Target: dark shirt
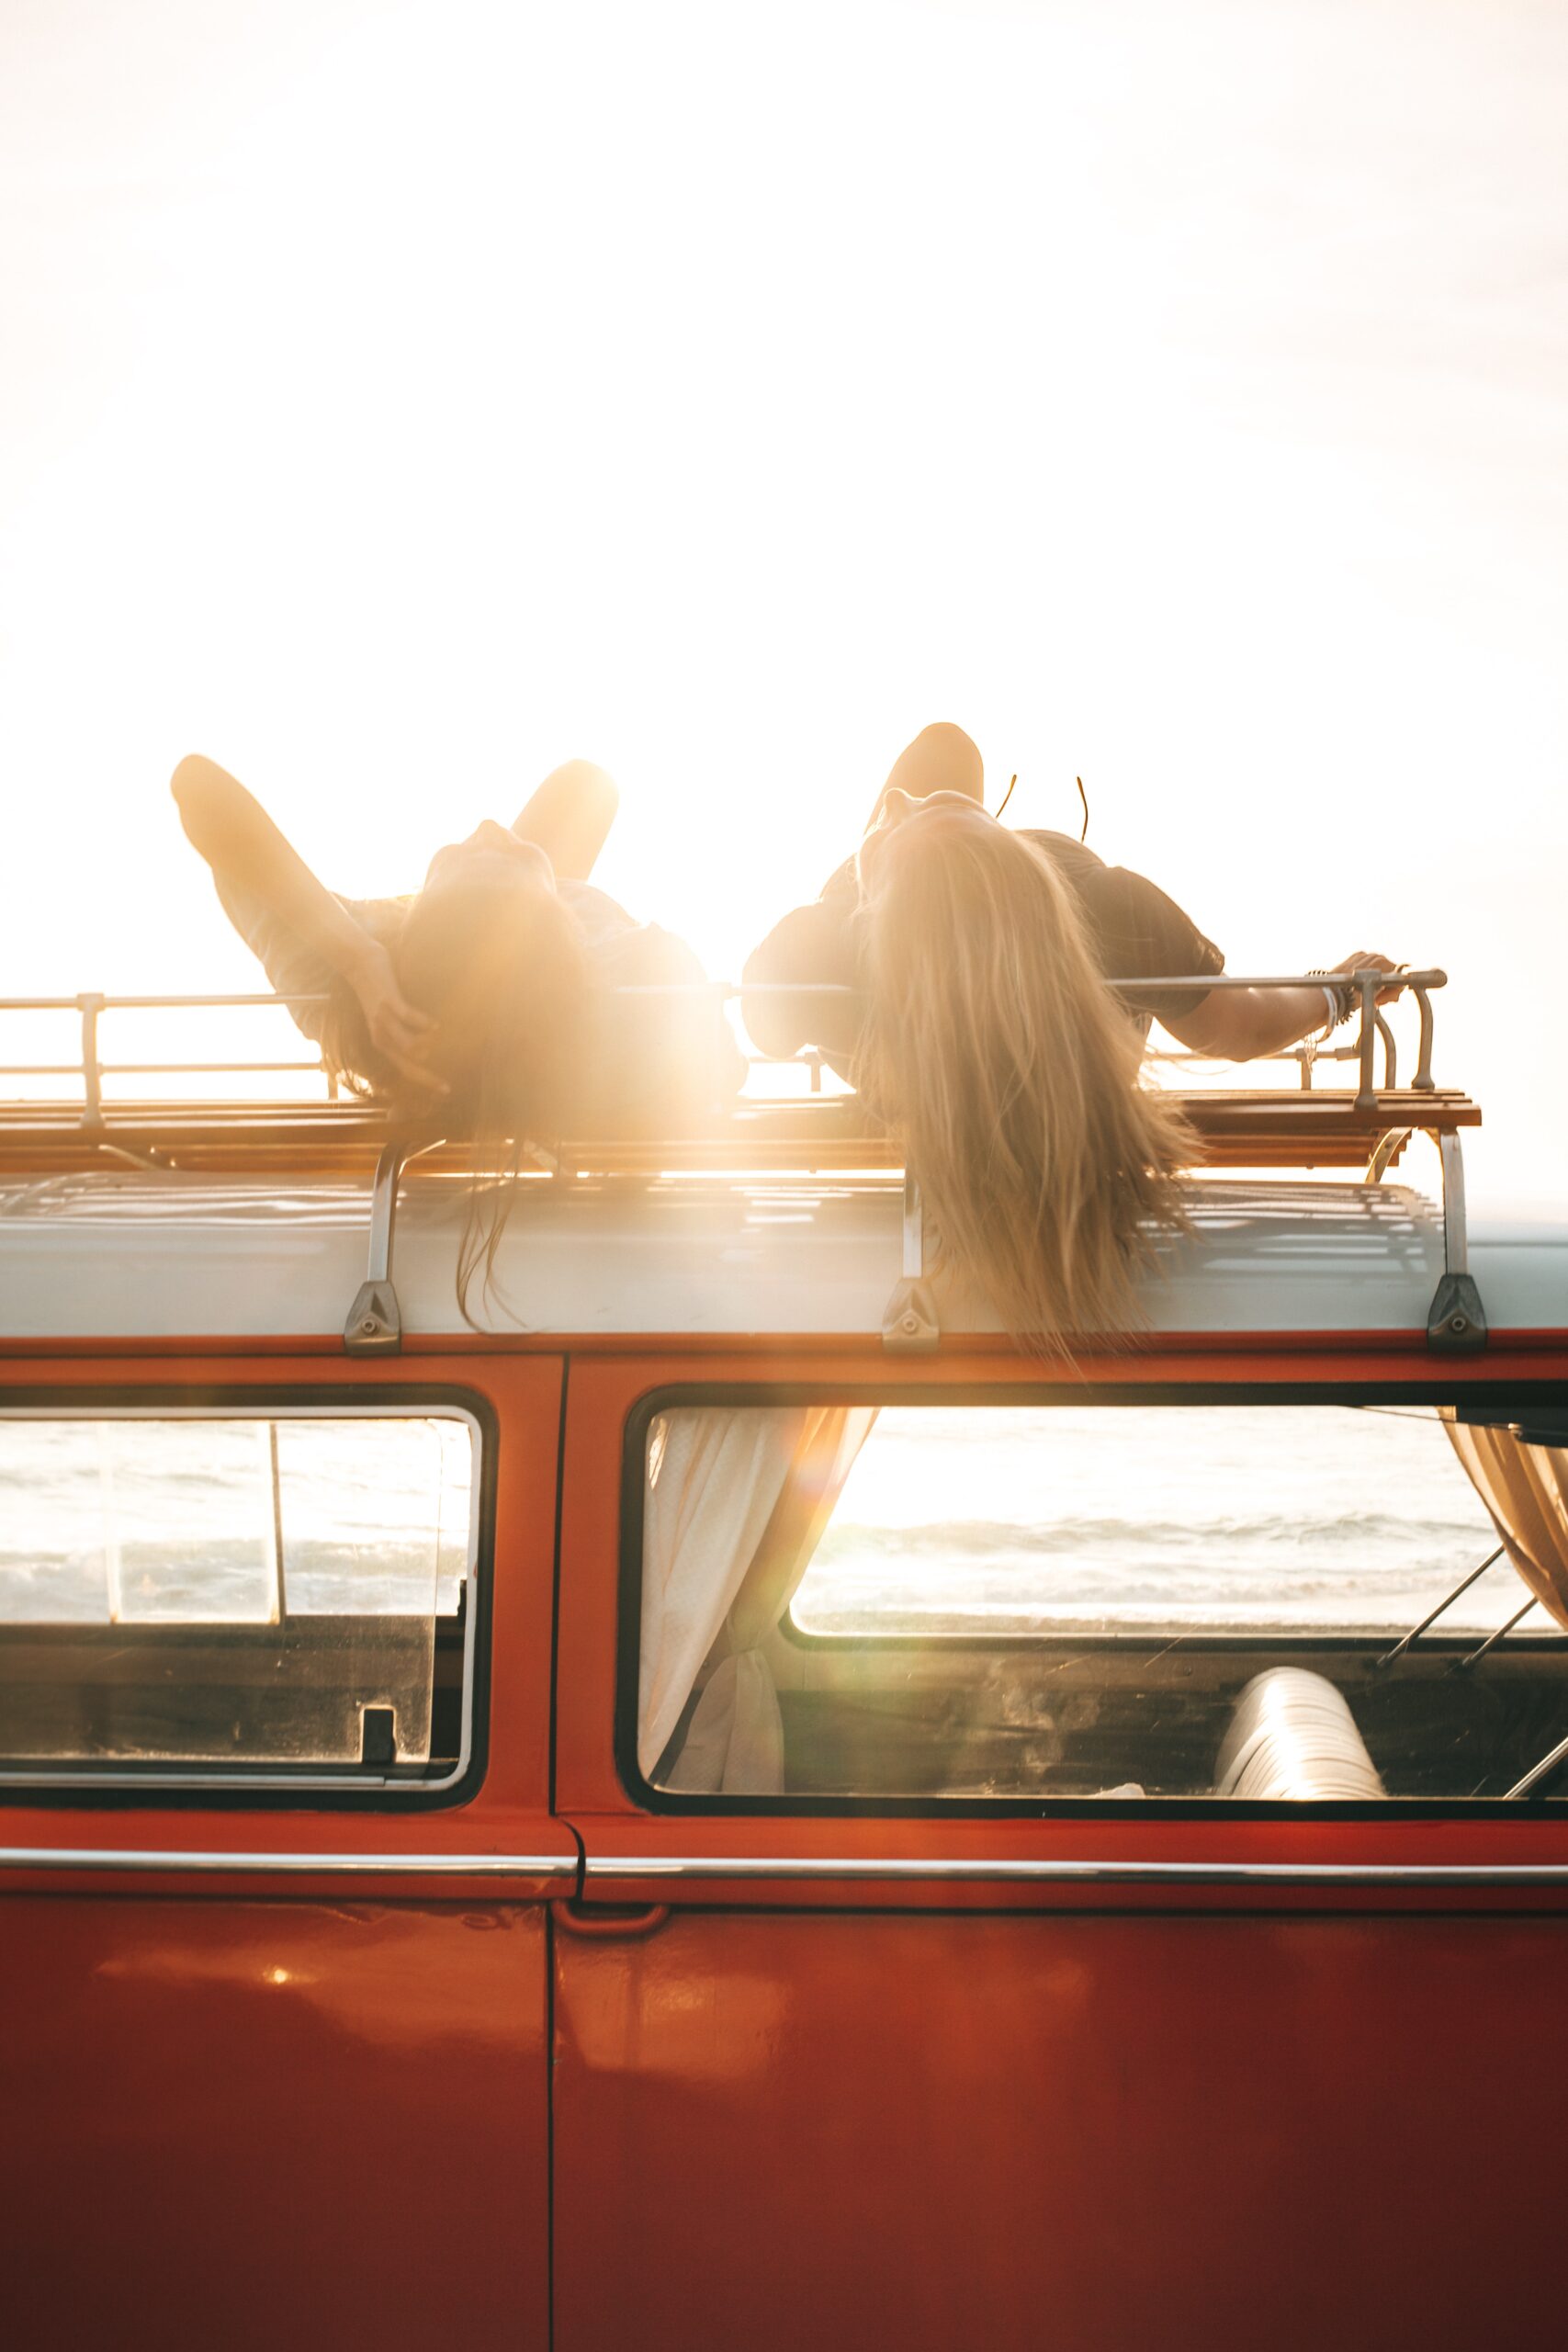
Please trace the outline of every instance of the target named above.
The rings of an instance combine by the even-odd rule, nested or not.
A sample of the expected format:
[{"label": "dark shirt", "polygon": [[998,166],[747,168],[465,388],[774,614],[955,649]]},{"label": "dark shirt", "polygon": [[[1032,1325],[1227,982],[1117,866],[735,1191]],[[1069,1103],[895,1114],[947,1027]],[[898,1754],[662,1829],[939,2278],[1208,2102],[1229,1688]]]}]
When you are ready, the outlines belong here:
[{"label": "dark shirt", "polygon": [[[590,1067],[582,1072],[581,1118],[586,1128],[694,1119],[738,1092],[746,1065],[716,998],[709,996],[602,997]],[[321,1048],[324,1064],[339,1076],[375,1093],[394,1091],[398,1079],[370,1044],[358,1000],[339,973],[243,883],[227,876],[218,879],[219,896],[235,927],[259,959],[276,995],[317,999],[291,1009],[297,1026]],[[640,924],[606,893],[585,882],[564,878],[557,886],[581,933],[591,974],[600,992],[630,988],[686,988],[704,982],[703,966],[686,943],[656,924]],[[339,900],[341,905],[380,944],[393,952],[413,898]]]},{"label": "dark shirt", "polygon": [[[1063,833],[1021,829],[1020,836],[1045,853],[1074,896],[1101,968],[1110,978],[1155,981],[1165,976],[1218,976],[1224,969],[1224,956],[1175,902],[1151,881],[1128,868],[1107,866],[1092,849]],[[749,960],[747,984],[854,987],[858,979],[852,919],[860,897],[852,857],[831,876],[818,901],[785,916]],[[795,1039],[840,1048],[847,1030],[842,1000],[800,1001]],[[1203,1001],[1203,988],[1155,989],[1126,1000],[1137,1016],[1179,1017]],[[773,1022],[760,1012],[755,1025],[773,1030]]]},{"label": "dark shirt", "polygon": [[716,993],[615,997],[617,989],[703,989],[707,977],[695,952],[679,936],[654,923],[639,923],[605,892],[586,882],[562,878],[557,886],[583,938],[597,994],[596,1029],[584,1076],[582,1114],[589,1132],[695,1122],[733,1099],[745,1080],[746,1063]]}]

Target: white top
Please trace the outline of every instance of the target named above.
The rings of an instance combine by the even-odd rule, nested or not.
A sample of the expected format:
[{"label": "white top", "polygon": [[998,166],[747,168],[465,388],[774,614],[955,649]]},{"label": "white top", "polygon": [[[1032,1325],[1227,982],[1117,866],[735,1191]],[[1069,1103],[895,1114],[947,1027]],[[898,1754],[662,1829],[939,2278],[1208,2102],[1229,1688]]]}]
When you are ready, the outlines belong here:
[{"label": "white top", "polygon": [[[901,1265],[901,1186],[897,1177],[782,1176],[524,1182],[498,1261],[500,1295],[470,1299],[476,1317],[490,1329],[548,1334],[877,1334]],[[0,1186],[0,1340],[338,1336],[367,1269],[369,1188],[123,1170]],[[1200,1334],[1393,1332],[1423,1335],[1443,1259],[1441,1212],[1409,1188],[1283,1180],[1242,1183],[1203,1180],[1191,1185],[1193,1232],[1161,1245],[1158,1276],[1145,1283],[1146,1314],[1155,1331]],[[1469,1258],[1490,1328],[1568,1330],[1568,1219],[1472,1222]],[[401,1185],[391,1269],[406,1335],[463,1333],[454,1284],[465,1188],[412,1169]],[[944,1284],[936,1293],[943,1332],[996,1330],[991,1314]]]}]

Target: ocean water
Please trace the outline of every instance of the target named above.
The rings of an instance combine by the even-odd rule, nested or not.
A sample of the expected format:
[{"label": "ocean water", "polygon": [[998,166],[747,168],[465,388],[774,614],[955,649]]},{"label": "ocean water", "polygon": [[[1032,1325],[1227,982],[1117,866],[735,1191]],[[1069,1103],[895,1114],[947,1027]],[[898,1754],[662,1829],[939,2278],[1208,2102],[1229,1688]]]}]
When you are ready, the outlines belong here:
[{"label": "ocean water", "polygon": [[472,1432],[462,1419],[356,1418],[327,1419],[0,1419],[0,1623],[267,1622],[279,1613],[441,1614],[454,1610],[469,1548]]},{"label": "ocean water", "polygon": [[[883,1409],[792,1606],[801,1626],[821,1633],[1292,1624],[1404,1631],[1494,1547],[1493,1525],[1433,1415],[1337,1408],[1068,1407]],[[471,1431],[463,1420],[428,1419],[278,1421],[244,1421],[0,1420],[0,1623],[270,1619],[277,1607],[279,1562],[288,1611],[444,1612],[455,1607],[468,1542],[473,1469]],[[1521,1587],[1501,1562],[1450,1612],[1454,1630],[1490,1631],[1520,1605]]]},{"label": "ocean water", "polygon": [[[1495,1547],[1496,1532],[1434,1414],[1325,1407],[1066,1407],[1043,1408],[885,1409],[849,1476],[827,1533],[792,1605],[797,1624],[820,1633],[1002,1629],[1284,1625],[1405,1630]],[[1450,1628],[1491,1630],[1521,1605],[1521,1587],[1502,1561],[1454,1607]]]}]

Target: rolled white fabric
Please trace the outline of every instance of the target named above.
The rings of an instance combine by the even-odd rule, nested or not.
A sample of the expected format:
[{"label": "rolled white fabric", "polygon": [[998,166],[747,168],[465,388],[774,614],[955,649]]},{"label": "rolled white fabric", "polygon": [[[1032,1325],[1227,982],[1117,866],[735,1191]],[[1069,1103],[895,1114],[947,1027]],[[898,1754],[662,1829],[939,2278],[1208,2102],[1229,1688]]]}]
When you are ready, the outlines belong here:
[{"label": "rolled white fabric", "polygon": [[1258,1676],[1243,1690],[1217,1758],[1213,1792],[1218,1795],[1250,1800],[1362,1800],[1384,1798],[1386,1792],[1342,1693],[1323,1676],[1301,1668],[1279,1668]]}]

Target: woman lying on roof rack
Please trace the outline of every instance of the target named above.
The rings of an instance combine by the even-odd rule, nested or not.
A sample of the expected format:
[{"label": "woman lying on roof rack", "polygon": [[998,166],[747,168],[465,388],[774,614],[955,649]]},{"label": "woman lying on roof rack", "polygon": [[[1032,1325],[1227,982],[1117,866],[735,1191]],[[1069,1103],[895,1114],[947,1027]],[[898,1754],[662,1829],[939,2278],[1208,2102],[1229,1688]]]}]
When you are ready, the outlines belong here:
[{"label": "woman lying on roof rack", "polygon": [[[744,968],[746,1026],[763,1053],[783,1057],[818,1046],[900,1139],[934,1221],[943,1256],[979,1283],[1008,1328],[1029,1336],[1125,1329],[1132,1317],[1131,1279],[1151,1229],[1180,1220],[1174,1175],[1194,1157],[1191,1136],[1173,1099],[1140,1082],[1149,1015],[1198,1053],[1238,1059],[1280,1051],[1349,1011],[1349,988],[1206,989],[1224,957],[1156,884],[1057,832],[1008,830],[984,810],[981,753],[958,727],[927,728],[900,755],[874,805],[860,850],[831,876],[818,900],[784,916]],[[1106,976],[1133,983],[1181,979],[1189,986],[1141,987],[1120,1001],[1103,986]],[[1395,969],[1387,956],[1359,952],[1334,969]]]},{"label": "woman lying on roof rack", "polygon": [[[570,763],[547,775],[510,828],[486,820],[467,839],[437,850],[420,890],[402,898],[350,900],[326,889],[243,785],[209,760],[192,755],[175,768],[171,786],[187,837],[211,867],[221,903],[280,996],[291,998],[294,1021],[321,1049],[325,1066],[352,1088],[479,1143],[502,1177],[517,1174],[524,1141],[652,1126],[661,1133],[701,1119],[741,1085],[745,1065],[715,997],[683,992],[609,1001],[615,989],[690,989],[705,978],[694,954],[670,932],[637,921],[588,878],[612,825],[619,797],[608,775],[586,763]],[[459,1267],[459,1297],[480,1262],[489,1276],[513,1193],[507,1182],[477,1193]]]}]

